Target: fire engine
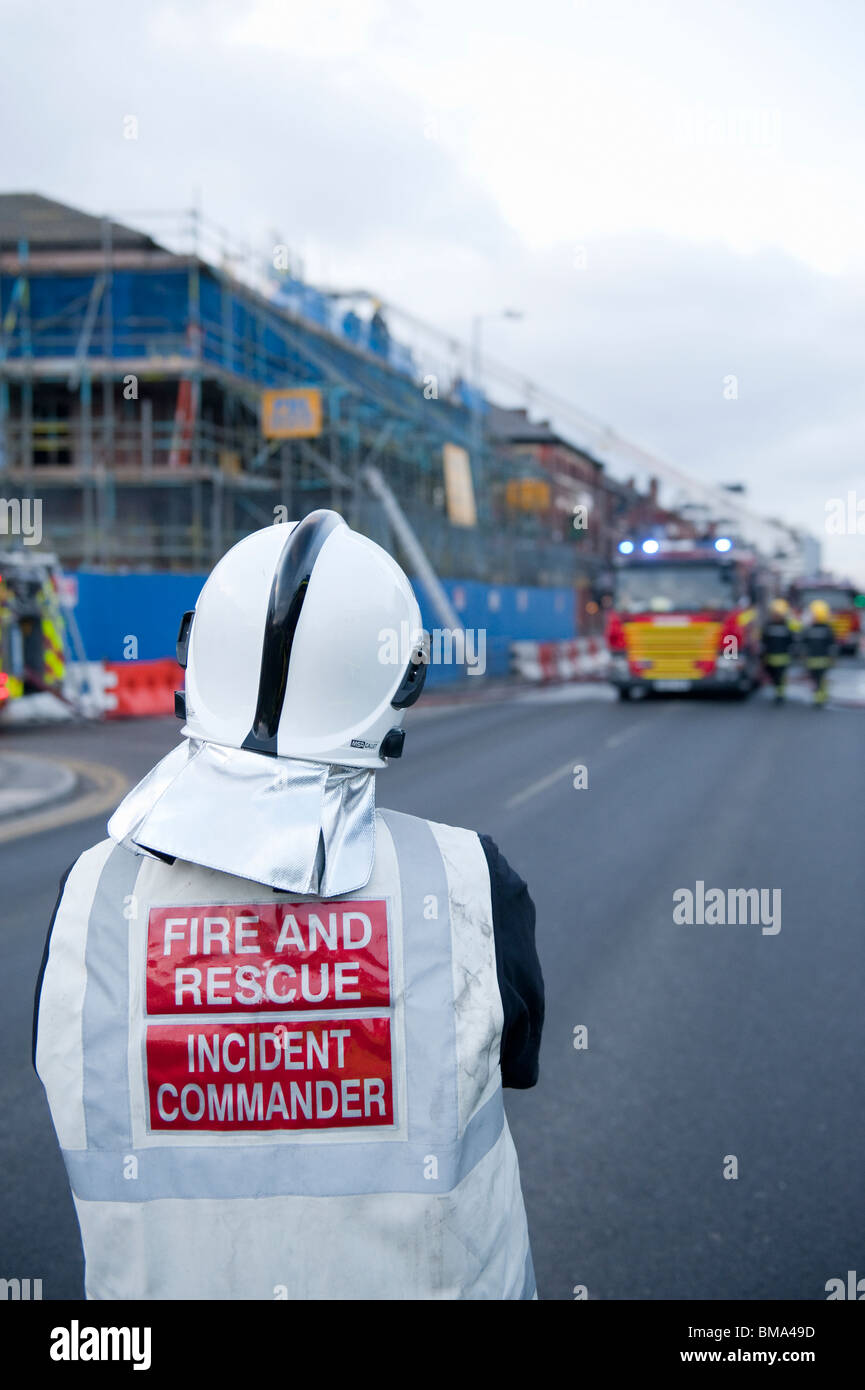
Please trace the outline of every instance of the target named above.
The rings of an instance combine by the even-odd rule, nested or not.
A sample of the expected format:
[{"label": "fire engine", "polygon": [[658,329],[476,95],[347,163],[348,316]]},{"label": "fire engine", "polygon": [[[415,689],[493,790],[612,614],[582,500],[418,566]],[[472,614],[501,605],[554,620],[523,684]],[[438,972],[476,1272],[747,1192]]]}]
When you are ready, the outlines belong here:
[{"label": "fire engine", "polygon": [[650,538],[621,540],[615,562],[612,606],[607,619],[607,642],[610,658],[610,677],[622,700],[653,691],[721,690],[744,697],[760,683],[760,618],[771,582],[757,556],[728,537],[713,537],[707,540]]},{"label": "fire engine", "polygon": [[9,700],[37,691],[60,690],[65,676],[65,628],[59,591],[60,572],[56,556],[47,554],[31,554],[24,551],[0,551],[0,710]]},{"label": "fire engine", "polygon": [[861,632],[861,609],[865,604],[865,597],[851,584],[823,577],[813,579],[798,579],[791,585],[788,595],[790,605],[801,621],[807,620],[808,606],[815,600],[824,600],[830,609],[832,629],[843,654],[858,655]]}]

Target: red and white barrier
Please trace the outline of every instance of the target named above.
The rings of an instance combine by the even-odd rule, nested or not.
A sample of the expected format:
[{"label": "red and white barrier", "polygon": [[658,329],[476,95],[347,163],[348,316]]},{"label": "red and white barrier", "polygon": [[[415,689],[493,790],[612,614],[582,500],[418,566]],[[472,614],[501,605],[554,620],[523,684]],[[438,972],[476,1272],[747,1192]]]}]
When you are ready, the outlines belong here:
[{"label": "red and white barrier", "polygon": [[63,693],[81,712],[89,717],[149,717],[174,714],[174,691],[184,687],[184,672],[173,658],[148,661],[68,663]]},{"label": "red and white barrier", "polygon": [[606,679],[609,661],[608,654],[604,640],[597,636],[560,641],[514,641],[510,647],[512,671],[525,679],[544,683]]},{"label": "red and white barrier", "polygon": [[106,711],[108,717],[148,717],[174,714],[174,691],[183,688],[184,675],[182,669],[174,659],[167,659],[104,663],[107,671],[115,677],[107,692],[113,701]]}]

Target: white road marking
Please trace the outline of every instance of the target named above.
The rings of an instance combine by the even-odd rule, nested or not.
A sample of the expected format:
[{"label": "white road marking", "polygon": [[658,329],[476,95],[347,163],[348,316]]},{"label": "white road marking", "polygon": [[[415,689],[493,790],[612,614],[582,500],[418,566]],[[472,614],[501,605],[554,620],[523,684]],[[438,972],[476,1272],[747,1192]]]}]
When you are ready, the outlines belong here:
[{"label": "white road marking", "polygon": [[[562,778],[566,772],[572,772],[579,762],[579,758],[575,755],[569,762],[517,792],[505,802],[505,809],[512,809],[546,790]],[[646,728],[653,721],[641,720],[605,740],[602,746],[606,748],[616,748],[625,742],[635,734]]]},{"label": "white road marking", "polygon": [[641,721],[628,727],[622,731],[606,739],[603,746],[606,748],[614,748],[619,746],[631,737],[645,727],[648,721]]},{"label": "white road marking", "polygon": [[94,784],[85,794],[39,812],[12,817],[0,824],[0,844],[95,816],[115,808],[130,785],[128,778],[117,769],[106,765],[65,758],[55,760]]},{"label": "white road marking", "polygon": [[533,783],[508,799],[505,803],[506,809],[510,809],[533,797],[553,785],[567,772],[571,773],[578,760],[574,757],[553,772]]}]

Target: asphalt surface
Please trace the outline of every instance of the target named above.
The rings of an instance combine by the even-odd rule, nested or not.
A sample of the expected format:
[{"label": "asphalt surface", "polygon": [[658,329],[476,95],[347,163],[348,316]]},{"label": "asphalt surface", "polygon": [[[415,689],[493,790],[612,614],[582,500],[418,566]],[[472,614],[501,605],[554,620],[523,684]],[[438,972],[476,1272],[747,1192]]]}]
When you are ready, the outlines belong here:
[{"label": "asphalt surface", "polygon": [[[749,701],[669,699],[618,705],[604,687],[547,691],[483,707],[412,712],[404,757],[378,778],[378,804],[489,833],[528,882],[537,906],[537,936],[548,992],[539,1086],[505,1095],[519,1156],[541,1299],[571,1299],[580,1284],[592,1299],[825,1299],[825,1281],[865,1267],[865,1157],[863,957],[865,709],[773,708],[761,695]],[[104,815],[0,845],[3,983],[0,1160],[0,1276],[42,1278],[45,1298],[81,1297],[83,1284],[77,1225],[43,1092],[30,1066],[32,992],[60,874],[79,852],[104,836]],[[3,750],[102,762],[137,778],[179,735],[174,720],[153,721],[15,732]],[[758,925],[679,925],[673,921],[673,893],[700,880],[710,887],[781,889],[781,930],[769,935]],[[585,765],[589,787],[575,790],[572,768]],[[588,1029],[588,1047],[574,1049],[574,1028]],[[738,1161],[738,1178],[723,1178],[729,1155]]]}]

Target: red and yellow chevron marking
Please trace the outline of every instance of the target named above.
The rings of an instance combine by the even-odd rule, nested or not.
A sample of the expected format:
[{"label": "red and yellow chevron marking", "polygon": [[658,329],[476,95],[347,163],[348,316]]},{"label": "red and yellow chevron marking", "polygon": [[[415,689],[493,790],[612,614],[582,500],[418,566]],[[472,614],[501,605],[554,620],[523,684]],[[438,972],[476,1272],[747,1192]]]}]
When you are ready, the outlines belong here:
[{"label": "red and yellow chevron marking", "polygon": [[627,655],[637,666],[640,674],[649,679],[678,679],[697,680],[706,675],[714,666],[723,625],[717,621],[685,621],[680,622],[627,622],[623,624]]}]

